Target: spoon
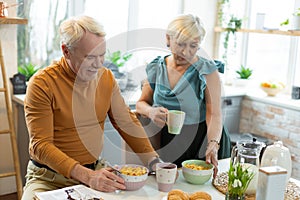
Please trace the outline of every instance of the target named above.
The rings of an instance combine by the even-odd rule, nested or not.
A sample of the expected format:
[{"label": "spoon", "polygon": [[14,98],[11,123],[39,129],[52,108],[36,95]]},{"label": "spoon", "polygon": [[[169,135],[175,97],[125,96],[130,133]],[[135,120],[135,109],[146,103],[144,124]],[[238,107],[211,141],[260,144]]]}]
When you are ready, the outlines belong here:
[{"label": "spoon", "polygon": [[116,175],[120,175],[121,173],[119,170],[114,167],[107,161],[105,161],[106,166],[112,169],[116,174]]}]

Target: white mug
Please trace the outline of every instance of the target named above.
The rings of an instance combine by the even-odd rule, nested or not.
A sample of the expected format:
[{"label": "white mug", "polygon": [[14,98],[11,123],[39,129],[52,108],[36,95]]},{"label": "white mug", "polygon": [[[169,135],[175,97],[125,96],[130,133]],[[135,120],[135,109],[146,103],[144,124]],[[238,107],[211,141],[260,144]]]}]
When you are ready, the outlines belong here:
[{"label": "white mug", "polygon": [[185,112],[178,110],[170,110],[169,109],[167,118],[168,132],[171,134],[180,134],[182,126],[183,126],[185,118]]},{"label": "white mug", "polygon": [[176,180],[177,172],[177,165],[172,163],[157,163],[156,166],[156,179],[158,186],[158,190],[164,192],[169,192],[172,188]]}]

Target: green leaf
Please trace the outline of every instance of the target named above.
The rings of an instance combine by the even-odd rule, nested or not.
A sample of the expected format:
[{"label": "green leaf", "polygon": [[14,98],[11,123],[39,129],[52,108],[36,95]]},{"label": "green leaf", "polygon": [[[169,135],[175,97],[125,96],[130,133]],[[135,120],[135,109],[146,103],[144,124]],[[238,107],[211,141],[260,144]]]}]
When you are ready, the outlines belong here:
[{"label": "green leaf", "polygon": [[293,15],[298,16],[300,16],[300,8],[298,8],[293,14]]},{"label": "green leaf", "polygon": [[280,26],[288,25],[289,23],[289,19],[287,19],[281,23],[280,22]]},{"label": "green leaf", "polygon": [[43,67],[38,67],[33,65],[32,63],[28,63],[28,64],[20,66],[18,66],[18,72],[24,75],[25,75],[26,79],[26,81],[30,81],[28,80],[41,68]]},{"label": "green leaf", "polygon": [[247,79],[251,76],[253,71],[249,68],[246,68],[242,65],[241,64],[241,68],[235,72],[239,75],[239,78],[243,79]]},{"label": "green leaf", "polygon": [[111,53],[108,49],[107,51],[106,58],[108,60],[117,66],[120,67],[124,66],[127,61],[132,57],[132,54],[128,53],[122,54],[121,51],[116,51]]},{"label": "green leaf", "polygon": [[[232,164],[234,163],[230,162],[230,167],[228,173],[228,192],[232,195],[240,196],[245,193],[246,189],[247,189],[250,182],[253,178],[255,174],[254,173],[254,172],[249,171],[248,168],[244,168],[246,167],[239,163]],[[234,187],[234,182],[239,180],[242,185],[237,187]]]}]

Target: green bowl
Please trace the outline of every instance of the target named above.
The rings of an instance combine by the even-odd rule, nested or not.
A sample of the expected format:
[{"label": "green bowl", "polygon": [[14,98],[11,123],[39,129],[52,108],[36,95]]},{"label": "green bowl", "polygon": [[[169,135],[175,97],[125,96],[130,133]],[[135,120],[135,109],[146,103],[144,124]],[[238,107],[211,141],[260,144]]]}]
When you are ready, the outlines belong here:
[{"label": "green bowl", "polygon": [[[199,185],[200,184],[204,184],[208,181],[209,181],[213,173],[214,166],[211,164],[207,164],[205,161],[201,160],[187,160],[183,162],[182,163],[182,172],[183,176],[187,182],[192,183],[190,184],[195,184]],[[194,164],[200,166],[207,167],[210,169],[204,170],[197,170],[185,167],[186,164]]]}]

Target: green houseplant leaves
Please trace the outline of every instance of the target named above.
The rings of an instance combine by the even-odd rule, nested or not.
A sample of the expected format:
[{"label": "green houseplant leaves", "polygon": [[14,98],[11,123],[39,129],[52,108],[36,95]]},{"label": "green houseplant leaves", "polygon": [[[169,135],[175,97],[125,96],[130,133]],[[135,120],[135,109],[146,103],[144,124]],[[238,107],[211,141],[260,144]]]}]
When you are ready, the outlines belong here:
[{"label": "green houseplant leaves", "polygon": [[240,80],[241,79],[249,79],[249,78],[252,74],[253,70],[249,69],[251,68],[246,68],[242,65],[241,64],[241,68],[235,72],[239,75]]},{"label": "green houseplant leaves", "polygon": [[227,60],[228,46],[230,34],[232,34],[234,38],[234,49],[236,46],[236,35],[235,35],[238,29],[241,29],[242,23],[242,19],[240,19],[232,15],[228,23],[226,28],[225,29],[225,35],[223,44],[224,50],[223,58],[226,64],[227,62]]},{"label": "green houseplant leaves", "polygon": [[124,65],[132,56],[132,54],[128,53],[122,54],[121,51],[110,52],[108,49],[106,57],[107,61],[108,60],[117,66],[120,67],[124,66]]},{"label": "green houseplant leaves", "polygon": [[32,64],[33,63],[28,63],[28,64],[20,66],[18,66],[18,72],[24,75],[25,75],[26,79],[26,81],[30,81],[28,80],[42,67],[37,67]]}]

